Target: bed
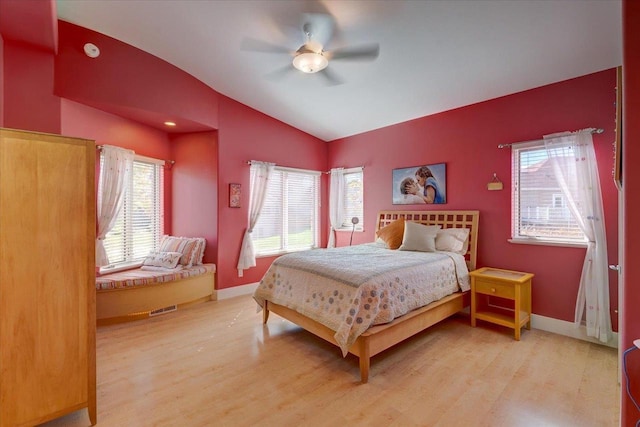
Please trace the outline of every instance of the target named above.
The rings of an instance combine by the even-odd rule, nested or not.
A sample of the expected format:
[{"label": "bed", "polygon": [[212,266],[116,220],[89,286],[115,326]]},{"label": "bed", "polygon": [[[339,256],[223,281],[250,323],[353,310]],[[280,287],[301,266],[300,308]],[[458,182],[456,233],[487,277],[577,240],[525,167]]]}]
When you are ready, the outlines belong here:
[{"label": "bed", "polygon": [[[362,384],[368,382],[370,358],[461,310],[469,304],[469,284],[468,271],[476,268],[479,211],[381,211],[377,217],[376,236],[402,222],[413,229],[418,225],[437,226],[443,230],[456,229],[469,230],[462,250],[456,252],[432,251],[391,250],[380,242],[344,248],[322,249],[284,255],[276,260],[265,274],[254,294],[254,298],[263,312],[263,323],[267,323],[271,311],[341,348],[343,355],[350,353],[358,357]],[[352,268],[373,257],[374,262],[359,269]],[[434,289],[427,285],[435,283]]]}]

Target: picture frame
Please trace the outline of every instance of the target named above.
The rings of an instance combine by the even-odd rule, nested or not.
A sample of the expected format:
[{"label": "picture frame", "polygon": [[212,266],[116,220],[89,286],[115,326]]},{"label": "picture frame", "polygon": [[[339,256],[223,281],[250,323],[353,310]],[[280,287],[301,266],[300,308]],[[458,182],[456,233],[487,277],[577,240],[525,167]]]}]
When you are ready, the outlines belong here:
[{"label": "picture frame", "polygon": [[433,164],[394,169],[392,170],[392,204],[396,205],[417,204],[445,204],[447,199],[446,182],[446,163]]},{"label": "picture frame", "polygon": [[235,183],[229,183],[229,207],[234,208],[241,208],[241,184]]}]

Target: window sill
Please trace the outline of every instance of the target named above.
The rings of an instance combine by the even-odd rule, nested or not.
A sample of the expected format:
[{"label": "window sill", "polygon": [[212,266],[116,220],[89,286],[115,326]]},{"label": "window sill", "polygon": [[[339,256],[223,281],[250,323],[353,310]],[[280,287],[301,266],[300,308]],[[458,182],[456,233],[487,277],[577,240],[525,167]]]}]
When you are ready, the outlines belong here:
[{"label": "window sill", "polygon": [[[338,228],[334,230],[338,232],[352,232],[352,229],[353,228]],[[364,232],[364,229],[362,228],[355,228],[357,229],[353,230],[356,233],[360,233]]]},{"label": "window sill", "polygon": [[566,242],[552,241],[532,238],[528,239],[515,239],[513,238],[508,240],[509,243],[517,244],[534,245],[551,246],[562,247],[585,248],[587,247],[587,242]]},{"label": "window sill", "polygon": [[287,254],[292,253],[310,250],[315,249],[319,249],[317,248],[305,248],[303,249],[291,250],[287,250],[275,252],[270,253],[256,254],[256,258],[265,258],[276,257]]}]

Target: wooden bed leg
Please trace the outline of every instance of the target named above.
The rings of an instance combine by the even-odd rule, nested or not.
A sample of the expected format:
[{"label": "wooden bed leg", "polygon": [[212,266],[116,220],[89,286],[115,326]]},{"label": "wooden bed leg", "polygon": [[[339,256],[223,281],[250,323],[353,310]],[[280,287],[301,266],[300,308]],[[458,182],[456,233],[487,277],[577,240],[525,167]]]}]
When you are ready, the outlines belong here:
[{"label": "wooden bed leg", "polygon": [[268,305],[268,301],[266,301],[264,302],[263,311],[263,324],[267,324],[268,319],[269,315]]},{"label": "wooden bed leg", "polygon": [[368,383],[369,370],[370,366],[370,358],[369,343],[367,338],[360,337],[360,348],[359,363],[361,379],[361,383],[364,384]]}]

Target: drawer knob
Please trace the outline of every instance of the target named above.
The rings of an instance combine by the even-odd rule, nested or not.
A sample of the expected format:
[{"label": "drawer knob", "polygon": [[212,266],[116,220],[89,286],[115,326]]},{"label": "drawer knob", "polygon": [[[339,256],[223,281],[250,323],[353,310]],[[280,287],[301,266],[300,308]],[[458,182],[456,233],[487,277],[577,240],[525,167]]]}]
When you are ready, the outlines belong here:
[{"label": "drawer knob", "polygon": [[496,291],[496,289],[495,288],[491,288],[491,292],[495,293]]}]

